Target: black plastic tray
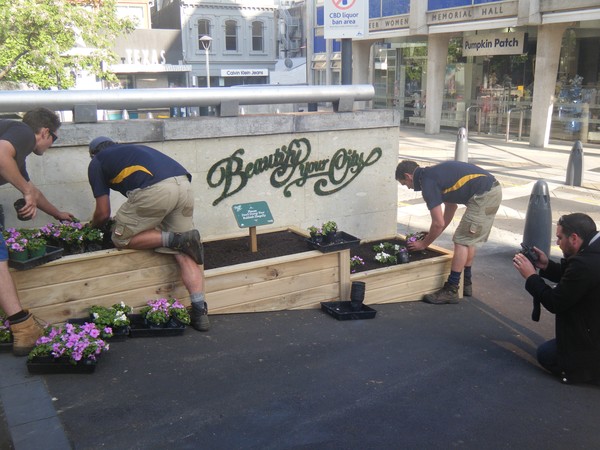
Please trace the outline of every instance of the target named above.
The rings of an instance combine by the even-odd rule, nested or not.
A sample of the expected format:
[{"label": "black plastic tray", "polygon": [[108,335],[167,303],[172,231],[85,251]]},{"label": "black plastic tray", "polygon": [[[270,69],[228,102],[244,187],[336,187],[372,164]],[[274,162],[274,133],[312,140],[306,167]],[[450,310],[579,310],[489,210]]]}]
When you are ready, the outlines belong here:
[{"label": "black plastic tray", "polygon": [[335,238],[334,242],[326,244],[314,242],[311,238],[307,239],[307,241],[309,248],[321,251],[321,252],[326,253],[356,247],[360,244],[360,239],[347,233],[342,231],[338,231]]},{"label": "black plastic tray", "polygon": [[13,348],[13,344],[12,341],[10,342],[4,342],[0,343],[0,353],[2,353],[11,352]]},{"label": "black plastic tray", "polygon": [[61,258],[63,254],[64,249],[59,247],[47,246],[45,255],[23,261],[8,260],[9,267],[19,270],[27,270],[51,261]]},{"label": "black plastic tray", "polygon": [[186,326],[182,325],[179,327],[153,328],[148,327],[144,322],[144,320],[141,314],[129,314],[128,316],[130,320],[130,337],[150,337],[173,336],[181,335],[184,333]]},{"label": "black plastic tray", "polygon": [[[130,332],[130,328],[128,325],[127,327],[113,328],[113,336],[105,340],[111,342],[125,341],[129,336]],[[93,323],[93,317],[89,317],[87,318],[76,318],[68,319],[67,322],[73,324],[82,326],[86,323]]]},{"label": "black plastic tray", "polygon": [[91,360],[81,361],[75,365],[64,359],[54,359],[46,357],[34,357],[31,361],[27,360],[27,368],[29,373],[36,374],[85,374],[94,373],[96,366],[96,361]]},{"label": "black plastic tray", "polygon": [[370,319],[374,318],[377,311],[363,304],[361,309],[357,311],[353,310],[350,301],[339,301],[337,302],[321,302],[321,309],[338,320],[349,320]]}]

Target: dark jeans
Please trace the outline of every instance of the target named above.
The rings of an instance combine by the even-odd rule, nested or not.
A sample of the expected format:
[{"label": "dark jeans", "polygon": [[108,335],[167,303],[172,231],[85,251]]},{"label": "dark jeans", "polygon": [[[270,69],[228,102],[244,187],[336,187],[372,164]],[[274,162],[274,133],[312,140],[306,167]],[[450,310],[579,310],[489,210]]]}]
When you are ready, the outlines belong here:
[{"label": "dark jeans", "polygon": [[537,359],[540,365],[547,370],[556,376],[560,376],[562,371],[558,364],[557,348],[556,339],[552,339],[539,346],[537,350]]},{"label": "dark jeans", "polygon": [[582,368],[571,370],[565,370],[560,367],[558,363],[557,348],[556,339],[552,339],[539,346],[537,350],[537,359],[540,365],[554,375],[560,378],[561,382],[570,384],[571,383],[589,383],[600,384],[600,369],[594,368]]}]

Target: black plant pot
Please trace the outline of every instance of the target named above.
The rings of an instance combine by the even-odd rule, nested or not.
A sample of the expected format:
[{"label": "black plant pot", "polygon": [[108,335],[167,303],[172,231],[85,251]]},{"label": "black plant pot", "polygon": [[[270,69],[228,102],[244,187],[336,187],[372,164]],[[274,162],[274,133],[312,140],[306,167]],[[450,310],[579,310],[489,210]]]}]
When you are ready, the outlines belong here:
[{"label": "black plant pot", "polygon": [[354,311],[358,311],[362,310],[366,286],[365,282],[357,281],[352,282],[350,299],[351,301],[351,306]]}]

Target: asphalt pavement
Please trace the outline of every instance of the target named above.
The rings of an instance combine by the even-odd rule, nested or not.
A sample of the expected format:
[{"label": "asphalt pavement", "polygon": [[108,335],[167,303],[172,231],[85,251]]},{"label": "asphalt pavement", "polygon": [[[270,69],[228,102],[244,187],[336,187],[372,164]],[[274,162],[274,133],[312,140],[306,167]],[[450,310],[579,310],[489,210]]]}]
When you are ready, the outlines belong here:
[{"label": "asphalt pavement", "polygon": [[[474,297],[464,299],[457,305],[432,306],[418,301],[374,306],[378,313],[373,320],[338,321],[318,310],[211,316],[212,330],[203,334],[190,329],[178,337],[136,338],[114,343],[92,375],[28,375],[24,359],[0,353],[1,448],[30,449],[200,449],[321,449],[526,448],[530,449],[597,448],[599,444],[600,387],[589,385],[563,385],[540,368],[535,361],[535,347],[553,336],[553,317],[543,310],[540,322],[531,322],[531,299],[523,289],[524,281],[512,268],[511,257],[518,250],[532,186],[543,179],[550,191],[553,223],[565,212],[588,212],[600,225],[600,147],[584,144],[584,168],[582,186],[566,186],[566,169],[572,143],[554,143],[544,150],[534,149],[522,142],[507,142],[494,135],[469,136],[468,160],[493,172],[502,184],[504,199],[489,242],[481,248],[473,268]],[[400,128],[399,156],[428,164],[454,158],[456,135],[450,132],[427,137],[421,128]],[[428,229],[430,217],[419,194],[399,186],[398,231],[404,233]],[[435,244],[451,248],[450,236],[462,211]],[[552,256],[560,257],[558,249],[552,246]]]}]

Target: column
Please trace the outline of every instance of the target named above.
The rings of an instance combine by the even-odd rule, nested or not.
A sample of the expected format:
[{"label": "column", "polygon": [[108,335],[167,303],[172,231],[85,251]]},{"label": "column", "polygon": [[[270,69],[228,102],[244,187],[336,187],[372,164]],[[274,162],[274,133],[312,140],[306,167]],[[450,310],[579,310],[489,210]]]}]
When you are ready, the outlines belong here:
[{"label": "column", "polygon": [[535,65],[531,119],[530,146],[542,148],[548,146],[554,100],[562,38],[564,32],[568,24],[549,24],[539,26],[538,30]]},{"label": "column", "polygon": [[427,73],[426,82],[426,99],[425,134],[439,134],[440,130],[444,88],[445,73],[447,61],[448,48],[450,36],[449,34],[435,34],[429,36],[428,41]]}]

